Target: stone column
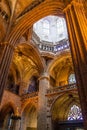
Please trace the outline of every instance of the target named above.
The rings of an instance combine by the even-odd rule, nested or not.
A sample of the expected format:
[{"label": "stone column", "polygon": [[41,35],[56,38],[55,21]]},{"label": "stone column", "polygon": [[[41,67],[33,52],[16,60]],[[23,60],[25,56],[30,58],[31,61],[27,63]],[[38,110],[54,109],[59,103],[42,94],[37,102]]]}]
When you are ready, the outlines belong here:
[{"label": "stone column", "polygon": [[49,87],[49,75],[46,73],[44,73],[39,79],[39,88],[38,103],[38,110],[37,125],[37,130],[47,130],[48,126],[47,121],[47,100],[45,95],[46,95],[47,90]]},{"label": "stone column", "polygon": [[6,82],[7,76],[8,76],[8,72],[10,67],[10,65],[12,58],[14,50],[14,47],[7,42],[1,44],[4,46],[4,47],[2,56],[0,60],[0,103],[2,98],[2,97]]},{"label": "stone column", "polygon": [[4,129],[3,128],[3,125],[4,121],[2,120],[0,120],[0,130]]},{"label": "stone column", "polygon": [[51,107],[47,106],[47,130],[52,130],[52,117],[51,113],[50,108]]},{"label": "stone column", "polygon": [[64,12],[66,16],[68,31],[69,33],[70,45],[72,57],[73,62],[76,76],[77,83],[79,96],[82,110],[84,121],[85,130],[87,130],[87,19],[85,15],[83,4],[80,2],[76,2],[73,0],[72,1],[64,10]]},{"label": "stone column", "polygon": [[19,116],[14,115],[12,118],[12,124],[10,128],[8,129],[10,130],[10,129],[12,126],[12,130],[20,130],[20,121],[21,117]]},{"label": "stone column", "polygon": [[27,124],[26,126],[27,122],[27,115],[23,113],[21,119],[21,126],[20,130],[26,130]]},{"label": "stone column", "polygon": [[12,118],[12,123],[13,121],[12,125],[13,123],[13,130],[20,130],[20,123],[21,117],[19,113],[19,107],[17,107],[15,115],[14,113],[11,118]]},{"label": "stone column", "polygon": [[20,119],[16,119],[15,121],[14,119],[14,125],[13,130],[20,130]]},{"label": "stone column", "polygon": [[7,114],[3,122],[3,126],[2,130],[5,130],[9,128],[10,115],[8,114]]}]

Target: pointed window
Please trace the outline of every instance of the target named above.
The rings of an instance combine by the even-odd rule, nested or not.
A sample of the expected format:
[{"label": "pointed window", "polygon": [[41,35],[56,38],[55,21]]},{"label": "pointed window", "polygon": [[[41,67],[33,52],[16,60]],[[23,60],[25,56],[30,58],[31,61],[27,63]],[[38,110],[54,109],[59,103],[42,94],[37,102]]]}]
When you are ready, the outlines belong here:
[{"label": "pointed window", "polygon": [[44,20],[43,23],[43,34],[47,36],[49,35],[49,21],[48,20]]},{"label": "pointed window", "polygon": [[68,81],[69,85],[70,84],[76,83],[75,74],[70,74]]},{"label": "pointed window", "polygon": [[62,36],[64,32],[64,27],[63,18],[58,18],[57,21],[57,32],[59,37],[63,37]]},{"label": "pointed window", "polygon": [[70,108],[68,116],[68,120],[83,120],[83,119],[82,115],[81,110],[78,106],[74,105]]}]

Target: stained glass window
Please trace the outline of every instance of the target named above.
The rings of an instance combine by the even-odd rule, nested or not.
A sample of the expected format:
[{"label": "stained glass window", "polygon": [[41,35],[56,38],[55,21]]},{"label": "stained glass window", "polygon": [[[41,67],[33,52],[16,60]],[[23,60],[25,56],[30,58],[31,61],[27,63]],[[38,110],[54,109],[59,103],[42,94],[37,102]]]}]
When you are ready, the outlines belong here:
[{"label": "stained glass window", "polygon": [[33,30],[37,35],[40,39],[40,41],[44,41],[51,42],[54,44],[56,44],[57,42],[57,45],[59,41],[66,39],[68,39],[68,37],[66,23],[65,19],[61,17],[55,16],[50,16],[52,15],[45,17],[36,22],[33,27]]},{"label": "stained glass window", "polygon": [[43,22],[43,34],[48,36],[49,34],[49,21],[45,20]]},{"label": "stained glass window", "polygon": [[69,79],[68,80],[69,84],[76,83],[75,74],[70,74]]},{"label": "stained glass window", "polygon": [[57,21],[57,27],[58,35],[62,35],[64,31],[64,27],[63,18],[59,18]]},{"label": "stained glass window", "polygon": [[83,119],[82,115],[81,110],[78,106],[74,105],[73,105],[70,110],[68,116],[68,120],[82,120]]}]

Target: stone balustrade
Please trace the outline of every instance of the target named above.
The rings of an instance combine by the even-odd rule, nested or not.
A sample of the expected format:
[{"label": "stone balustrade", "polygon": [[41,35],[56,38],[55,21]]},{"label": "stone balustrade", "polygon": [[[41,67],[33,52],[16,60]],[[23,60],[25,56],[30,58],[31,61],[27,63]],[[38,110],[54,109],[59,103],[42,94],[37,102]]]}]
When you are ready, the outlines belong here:
[{"label": "stone balustrade", "polygon": [[30,98],[37,97],[38,96],[38,92],[33,92],[31,93],[25,93],[21,96],[22,100],[24,100]]},{"label": "stone balustrade", "polygon": [[64,50],[70,49],[69,42],[69,40],[68,39],[64,39],[58,42],[57,41],[54,45],[52,42],[43,41],[40,41],[39,37],[34,33],[36,32],[33,32],[32,41],[32,42],[36,43],[37,47],[41,50],[39,51],[43,51],[47,52],[45,51],[50,52],[55,53],[55,54]]},{"label": "stone balustrade", "polygon": [[[73,84],[67,84],[69,85],[55,87],[51,89],[47,89],[47,91],[46,95],[54,94],[59,93],[61,93],[67,91],[77,90],[77,87],[75,83]],[[31,98],[38,97],[38,92],[33,92],[31,93],[27,92],[25,93],[21,96],[22,100],[28,99]]]},{"label": "stone balustrade", "polygon": [[56,53],[64,50],[69,49],[69,44],[68,40],[64,41],[60,42],[62,43],[58,43],[55,45],[50,45],[42,43],[38,44],[39,49],[43,51],[46,51]]},{"label": "stone balustrade", "polygon": [[50,94],[60,93],[61,92],[73,90],[78,88],[77,87],[76,84],[67,84],[69,85],[55,87],[51,89],[48,89],[47,92],[48,96]]}]

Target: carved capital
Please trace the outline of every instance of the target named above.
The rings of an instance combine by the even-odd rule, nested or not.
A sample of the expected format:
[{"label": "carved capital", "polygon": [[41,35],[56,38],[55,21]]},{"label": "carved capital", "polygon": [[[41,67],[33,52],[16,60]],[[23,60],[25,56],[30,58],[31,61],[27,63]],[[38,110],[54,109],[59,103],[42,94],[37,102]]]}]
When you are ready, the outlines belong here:
[{"label": "carved capital", "polygon": [[64,8],[63,12],[65,13],[66,11],[71,9],[71,4],[69,4]]},{"label": "carved capital", "polygon": [[41,75],[42,76],[37,79],[40,80],[45,79],[50,80],[50,77],[49,77],[48,73],[44,73]]},{"label": "carved capital", "polygon": [[11,119],[16,120],[21,120],[21,116],[13,115],[12,115]]},{"label": "carved capital", "polygon": [[82,2],[78,2],[78,1],[73,0],[64,8],[63,12],[67,12],[66,11],[71,9],[71,6],[73,6],[77,8],[79,7],[83,7],[83,3]]}]

